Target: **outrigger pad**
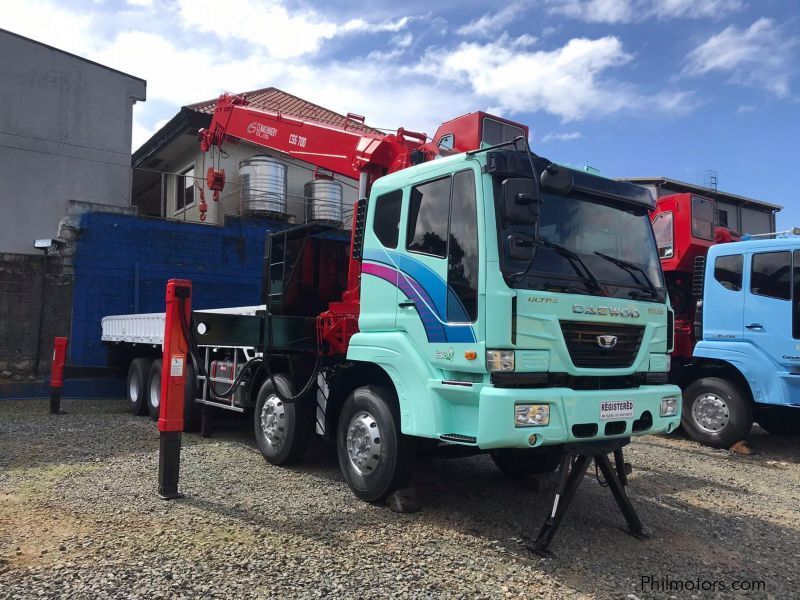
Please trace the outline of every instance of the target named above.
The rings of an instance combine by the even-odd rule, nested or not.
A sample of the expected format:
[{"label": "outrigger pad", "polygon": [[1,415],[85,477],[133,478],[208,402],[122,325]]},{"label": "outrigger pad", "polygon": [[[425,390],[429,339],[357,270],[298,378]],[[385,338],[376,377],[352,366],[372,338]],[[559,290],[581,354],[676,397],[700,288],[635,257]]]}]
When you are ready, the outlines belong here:
[{"label": "outrigger pad", "polygon": [[[624,459],[622,448],[629,443],[629,439],[625,438],[609,442],[565,445],[559,470],[559,478],[550,514],[543,525],[534,543],[525,545],[527,549],[541,557],[550,558],[554,556],[548,548],[570,505],[593,459],[601,472],[621,511],[627,522],[629,534],[638,539],[643,540],[649,538],[643,531],[642,525],[625,491],[628,472]],[[611,465],[608,454],[614,454],[615,466]]]}]

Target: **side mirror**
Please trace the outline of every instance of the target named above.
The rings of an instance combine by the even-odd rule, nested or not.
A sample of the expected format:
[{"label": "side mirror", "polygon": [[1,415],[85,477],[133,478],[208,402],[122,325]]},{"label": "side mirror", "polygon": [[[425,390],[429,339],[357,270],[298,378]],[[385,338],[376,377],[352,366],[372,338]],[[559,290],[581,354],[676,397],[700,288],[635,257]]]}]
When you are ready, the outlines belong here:
[{"label": "side mirror", "polygon": [[574,183],[574,179],[572,173],[569,169],[561,167],[555,163],[551,163],[542,173],[540,178],[543,189],[559,195],[566,195],[572,190]]},{"label": "side mirror", "polygon": [[540,214],[541,200],[541,195],[534,179],[524,178],[510,178],[503,181],[501,185],[502,191],[502,216],[504,224],[511,224],[532,225],[537,223]]},{"label": "side mirror", "polygon": [[520,261],[529,262],[533,260],[536,251],[537,245],[533,236],[525,233],[515,233],[507,236],[508,258],[513,261]]}]

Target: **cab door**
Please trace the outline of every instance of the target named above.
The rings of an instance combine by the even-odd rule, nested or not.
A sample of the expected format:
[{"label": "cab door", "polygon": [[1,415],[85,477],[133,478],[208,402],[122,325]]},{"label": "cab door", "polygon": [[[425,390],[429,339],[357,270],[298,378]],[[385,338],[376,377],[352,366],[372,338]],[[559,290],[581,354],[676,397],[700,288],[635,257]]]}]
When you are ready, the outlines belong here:
[{"label": "cab door", "polygon": [[799,343],[792,338],[792,252],[788,250],[753,252],[749,257],[749,279],[746,290],[744,316],[744,338],[766,354],[783,371],[800,364],[800,353],[795,346]]},{"label": "cab door", "polygon": [[465,350],[476,350],[479,307],[479,281],[480,273],[478,200],[476,190],[476,172],[468,168],[410,186],[405,226],[405,244],[392,256],[398,271],[398,285],[397,328],[407,334],[422,355],[438,368],[449,370],[470,370],[478,364],[465,358]]}]

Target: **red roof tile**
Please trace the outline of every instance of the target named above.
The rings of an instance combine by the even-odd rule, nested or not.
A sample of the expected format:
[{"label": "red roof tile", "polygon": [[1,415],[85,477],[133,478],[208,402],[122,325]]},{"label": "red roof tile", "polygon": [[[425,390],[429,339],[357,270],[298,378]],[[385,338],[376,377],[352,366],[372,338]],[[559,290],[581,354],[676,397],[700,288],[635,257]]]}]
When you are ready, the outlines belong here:
[{"label": "red roof tile", "polygon": [[[346,124],[348,129],[376,133],[382,133],[377,130],[349,119],[345,116],[324,108],[273,87],[269,87],[238,94],[245,97],[250,106],[260,109],[287,114],[300,118],[310,119],[322,123],[342,127]],[[189,105],[184,108],[207,114],[213,114],[217,98]]]}]

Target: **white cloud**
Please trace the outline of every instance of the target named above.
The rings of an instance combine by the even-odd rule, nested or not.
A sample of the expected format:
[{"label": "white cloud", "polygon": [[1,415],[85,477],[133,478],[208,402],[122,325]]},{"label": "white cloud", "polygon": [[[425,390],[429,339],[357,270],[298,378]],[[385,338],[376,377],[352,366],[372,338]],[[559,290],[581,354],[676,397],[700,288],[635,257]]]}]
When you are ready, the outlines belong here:
[{"label": "white cloud", "polygon": [[509,5],[497,12],[489,12],[474,20],[458,28],[455,32],[463,36],[490,37],[495,33],[513,22],[515,18],[521,14],[526,8],[523,2],[516,2]]},{"label": "white cloud", "polygon": [[790,82],[796,67],[796,58],[793,54],[793,50],[798,44],[798,38],[784,39],[781,29],[770,19],[760,18],[744,31],[732,25],[707,40],[687,55],[687,64],[682,73],[691,76],[697,76],[715,72],[729,73],[731,83],[765,89],[781,99],[790,95]]},{"label": "white cloud", "polygon": [[550,141],[572,141],[584,138],[583,134],[579,132],[566,132],[564,133],[549,133],[544,136],[541,140],[542,143],[546,143]]},{"label": "white cloud", "polygon": [[738,106],[737,110],[737,114],[740,114],[738,115],[749,113],[754,111],[758,108],[757,107],[752,105],[743,104]]},{"label": "white cloud", "polygon": [[528,112],[543,110],[559,116],[566,120],[580,119],[592,114],[608,114],[630,106],[635,101],[624,86],[603,79],[604,71],[628,63],[632,57],[623,50],[622,43],[615,37],[610,36],[593,40],[582,38],[571,39],[565,46],[554,50],[530,52],[512,48],[501,40],[484,44],[474,43],[463,43],[454,50],[447,52],[437,50],[430,52],[418,71],[461,85],[480,97],[510,112]]},{"label": "white cloud", "polygon": [[126,4],[130,6],[142,7],[149,8],[153,7],[154,3],[154,0],[126,0]]},{"label": "white cloud", "polygon": [[229,38],[243,40],[258,48],[263,48],[270,56],[280,59],[294,58],[317,52],[324,42],[338,36],[356,33],[397,32],[405,28],[412,19],[408,17],[377,23],[372,23],[360,18],[338,23],[327,19],[311,9],[289,11],[282,0],[226,0],[223,10],[218,0],[178,0],[179,16],[184,26],[208,34],[212,34],[222,40]]},{"label": "white cloud", "polygon": [[695,19],[702,18],[718,18],[741,9],[744,4],[742,0],[546,0],[549,6],[549,13],[589,22],[600,23],[631,23],[653,18],[664,19],[687,18]]},{"label": "white cloud", "polygon": [[44,0],[31,0],[24,3],[15,3],[4,6],[0,15],[0,27],[69,52],[85,56],[91,49],[91,34],[92,18],[89,12],[75,13]]}]

